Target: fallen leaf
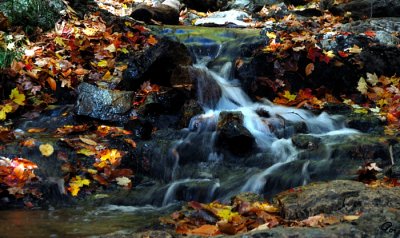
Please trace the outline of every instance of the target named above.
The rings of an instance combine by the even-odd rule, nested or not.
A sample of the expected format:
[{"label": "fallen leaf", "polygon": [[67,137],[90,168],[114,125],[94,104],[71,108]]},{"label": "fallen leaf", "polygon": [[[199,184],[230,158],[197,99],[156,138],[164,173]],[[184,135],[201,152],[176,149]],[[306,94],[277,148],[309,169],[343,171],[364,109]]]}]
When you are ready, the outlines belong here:
[{"label": "fallen leaf", "polygon": [[18,88],[14,88],[11,92],[10,97],[11,100],[17,104],[21,106],[25,105],[25,96],[24,94],[19,92]]},{"label": "fallen leaf", "polygon": [[31,128],[26,131],[29,133],[39,133],[43,132],[47,130],[47,128]]},{"label": "fallen leaf", "polygon": [[85,138],[85,137],[81,135],[80,134],[79,139],[86,144],[94,146],[97,146],[98,143],[95,141],[91,139],[87,138]]},{"label": "fallen leaf", "polygon": [[345,221],[349,221],[349,222],[359,219],[360,215],[345,215],[347,216],[343,216],[343,218]]},{"label": "fallen leaf", "polygon": [[189,234],[193,235],[208,236],[214,236],[220,234],[218,227],[214,225],[203,225],[195,229],[191,230]]},{"label": "fallen leaf", "polygon": [[129,178],[125,177],[118,177],[114,180],[116,180],[118,185],[123,186],[129,186],[131,182],[131,180]]},{"label": "fallen leaf", "polygon": [[39,149],[42,155],[46,157],[47,157],[51,156],[54,152],[54,149],[52,145],[50,144],[41,144],[39,147]]},{"label": "fallen leaf", "polygon": [[306,67],[305,70],[306,76],[310,75],[314,69],[314,64],[313,63],[309,63]]}]

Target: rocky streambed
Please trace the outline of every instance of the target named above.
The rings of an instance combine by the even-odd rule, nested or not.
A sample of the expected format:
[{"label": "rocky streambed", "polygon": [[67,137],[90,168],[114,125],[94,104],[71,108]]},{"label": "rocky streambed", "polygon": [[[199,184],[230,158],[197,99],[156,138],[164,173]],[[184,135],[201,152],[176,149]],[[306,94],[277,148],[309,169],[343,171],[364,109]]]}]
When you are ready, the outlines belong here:
[{"label": "rocky streambed", "polygon": [[[28,158],[38,165],[36,185],[42,194],[39,199],[28,196],[21,199],[7,194],[1,198],[1,206],[5,209],[28,206],[44,208],[51,211],[19,211],[20,216],[35,219],[39,215],[38,226],[43,226],[49,220],[56,219],[54,234],[63,237],[102,235],[106,237],[148,236],[147,230],[157,230],[149,233],[159,237],[175,236],[170,227],[160,226],[157,214],[165,214],[177,208],[177,203],[189,201],[210,202],[216,199],[227,202],[235,195],[244,192],[255,192],[270,200],[278,201],[284,219],[301,219],[320,214],[344,215],[361,214],[359,219],[321,228],[292,228],[280,227],[248,234],[252,237],[278,236],[327,237],[395,237],[399,235],[399,188],[370,188],[359,182],[351,181],[359,177],[358,171],[367,164],[375,163],[382,170],[374,176],[400,179],[399,169],[400,147],[397,137],[384,135],[385,122],[371,112],[360,113],[343,103],[328,103],[323,110],[308,110],[274,105],[270,102],[275,94],[271,78],[283,80],[295,89],[301,86],[295,82],[303,73],[295,74],[293,66],[306,64],[307,53],[295,54],[284,60],[271,59],[272,54],[261,50],[269,39],[258,31],[233,29],[168,27],[158,30],[159,42],[153,47],[120,60],[128,64],[122,81],[115,87],[121,90],[104,89],[97,85],[83,83],[77,88],[76,95],[67,97],[74,105],[62,105],[46,110],[40,114],[29,113],[5,126],[1,155],[10,158],[19,157]],[[307,87],[316,88],[326,84],[334,94],[354,92],[359,75],[370,71],[365,69],[357,71],[352,60],[343,59],[343,68],[333,64],[317,64],[313,76],[303,80]],[[94,162],[93,155],[81,149],[86,147],[79,143],[92,146],[104,146],[124,152],[118,168],[133,170],[131,189],[119,185],[113,180],[122,175],[128,176],[126,170],[118,170],[119,175],[108,174],[102,170],[104,180],[89,174]],[[90,187],[83,187],[78,197],[71,197],[65,189],[70,185],[64,181],[76,175],[93,178]],[[367,56],[375,49],[386,55],[374,59],[395,65],[389,69],[395,70],[397,61],[392,60],[393,46],[384,45],[363,52],[360,60],[369,63],[372,56]],[[343,39],[327,40],[328,49],[366,41],[367,37],[348,36]],[[55,152],[46,158],[39,150],[41,144],[51,144]],[[93,222],[98,218],[114,225],[110,233]],[[376,71],[385,71],[387,64],[372,64]],[[82,231],[80,221],[87,226],[100,232]],[[9,211],[1,211],[6,219],[14,214]],[[65,134],[65,125],[77,126]],[[22,143],[31,139],[36,142],[31,146]],[[14,225],[3,229],[12,229],[20,224],[18,218]],[[112,128],[110,133],[102,133],[105,127]],[[75,215],[84,210],[85,216]],[[71,226],[63,225],[64,218]],[[319,181],[332,181],[324,183],[312,184]],[[79,125],[88,125],[81,130]]]}]

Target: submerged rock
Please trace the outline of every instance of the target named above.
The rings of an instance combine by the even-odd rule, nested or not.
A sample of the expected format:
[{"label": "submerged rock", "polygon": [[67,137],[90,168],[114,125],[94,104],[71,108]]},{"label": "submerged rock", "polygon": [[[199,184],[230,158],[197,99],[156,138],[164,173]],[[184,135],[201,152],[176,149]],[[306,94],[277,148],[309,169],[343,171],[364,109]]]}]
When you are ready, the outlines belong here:
[{"label": "submerged rock", "polygon": [[130,91],[124,91],[110,90],[102,89],[96,86],[86,83],[82,83],[77,87],[78,93],[78,98],[75,105],[75,113],[78,115],[88,116],[94,118],[102,120],[118,121],[123,120],[127,120],[131,111],[134,93]]},{"label": "submerged rock", "polygon": [[240,112],[221,112],[219,116],[217,127],[217,138],[216,143],[217,147],[237,155],[243,155],[247,154],[251,152],[255,145],[255,140],[254,138],[248,129],[244,127],[243,122],[243,114]]}]

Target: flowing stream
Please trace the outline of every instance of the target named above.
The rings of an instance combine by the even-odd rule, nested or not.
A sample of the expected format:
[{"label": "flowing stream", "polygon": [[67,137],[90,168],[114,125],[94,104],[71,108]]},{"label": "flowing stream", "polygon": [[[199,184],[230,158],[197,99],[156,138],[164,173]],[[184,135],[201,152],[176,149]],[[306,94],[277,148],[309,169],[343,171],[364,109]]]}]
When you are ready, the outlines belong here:
[{"label": "flowing stream", "polygon": [[[114,237],[154,228],[159,224],[158,217],[168,214],[172,211],[179,209],[179,202],[194,200],[201,202],[210,202],[214,200],[228,201],[233,196],[241,192],[255,192],[268,198],[272,195],[289,188],[306,184],[313,181],[333,179],[338,176],[331,168],[335,156],[334,147],[344,139],[359,132],[344,127],[343,118],[325,113],[315,115],[309,111],[275,105],[267,100],[260,102],[253,102],[241,88],[240,82],[233,77],[233,61],[239,52],[242,44],[248,43],[243,35],[239,35],[233,30],[221,30],[200,28],[195,30],[164,29],[166,35],[172,35],[185,44],[197,59],[190,72],[197,87],[198,101],[205,113],[193,117],[188,127],[182,131],[183,136],[170,143],[169,152],[163,156],[164,163],[163,181],[138,185],[125,198],[123,194],[114,200],[107,200],[111,204],[120,205],[106,205],[93,208],[85,205],[73,208],[27,211],[0,211],[0,229],[2,237],[43,237],[94,237],[104,234],[109,234]],[[247,155],[233,155],[221,149],[218,145],[220,115],[224,113],[234,113],[242,118],[242,126],[254,140],[254,147]],[[312,150],[298,148],[292,141],[299,133],[312,139],[308,146],[317,148]],[[218,38],[212,40],[202,36],[205,30]],[[250,39],[256,36],[252,33]]]},{"label": "flowing stream", "polygon": [[[178,188],[190,184],[207,181],[212,183],[207,189],[210,193],[205,201],[216,199],[228,200],[231,195],[241,192],[254,192],[260,194],[268,194],[268,183],[276,184],[272,190],[279,191],[292,187],[306,184],[311,181],[309,171],[310,160],[303,160],[299,169],[294,174],[290,174],[290,181],[282,182],[277,174],[284,172],[284,166],[291,162],[296,161],[304,151],[295,147],[292,142],[292,137],[296,132],[293,126],[302,125],[306,127],[307,134],[322,141],[322,149],[318,156],[320,161],[326,160],[328,165],[331,156],[330,147],[346,136],[356,134],[357,131],[346,128],[341,117],[324,113],[317,115],[305,110],[275,105],[266,100],[262,103],[252,101],[241,88],[240,82],[233,78],[232,67],[234,57],[240,44],[245,44],[240,38],[226,43],[210,43],[199,46],[195,44],[197,38],[186,39],[187,45],[195,55],[196,61],[191,70],[193,79],[197,84],[197,91],[198,101],[206,113],[193,117],[188,128],[188,135],[174,144],[170,151],[174,160],[172,171],[171,180],[165,193],[162,206],[176,201]],[[218,176],[216,170],[221,169],[220,165],[225,163],[223,154],[216,148],[217,126],[221,112],[231,112],[243,114],[243,125],[255,139],[258,153],[268,153],[268,158],[263,158],[273,162],[264,168],[242,168],[246,171],[239,177],[233,173],[231,177],[227,176]],[[201,174],[202,170],[210,176],[206,179],[180,171],[188,169],[184,166],[180,167],[182,145],[197,144],[208,148],[207,161],[202,161],[196,168],[196,174]],[[187,153],[186,157],[196,154],[195,146],[191,146],[191,153]],[[229,183],[233,180],[237,180],[233,186]],[[237,44],[236,49],[228,44]],[[246,159],[237,156],[237,160]],[[205,142],[199,144],[199,139]],[[268,116],[261,115],[261,111]],[[237,167],[233,170],[241,170]],[[216,86],[220,90],[215,90]],[[272,179],[271,175],[275,175]]]}]

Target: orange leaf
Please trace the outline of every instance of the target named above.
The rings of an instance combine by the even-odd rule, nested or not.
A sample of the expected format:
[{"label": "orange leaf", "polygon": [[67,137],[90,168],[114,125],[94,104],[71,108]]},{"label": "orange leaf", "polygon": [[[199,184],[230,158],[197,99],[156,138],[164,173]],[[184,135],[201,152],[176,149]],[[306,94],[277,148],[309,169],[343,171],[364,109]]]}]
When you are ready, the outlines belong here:
[{"label": "orange leaf", "polygon": [[306,76],[310,75],[314,69],[314,64],[313,63],[309,63],[306,67],[305,70]]},{"label": "orange leaf", "polygon": [[156,38],[153,37],[153,35],[149,35],[151,36],[147,39],[147,43],[151,45],[154,45],[158,42]]},{"label": "orange leaf", "polygon": [[212,236],[216,235],[221,234],[221,233],[218,228],[214,225],[204,225],[200,227],[192,230],[191,229],[190,234],[194,235],[207,236]]},{"label": "orange leaf", "polygon": [[33,133],[38,133],[46,131],[47,128],[31,128],[26,132]]}]

